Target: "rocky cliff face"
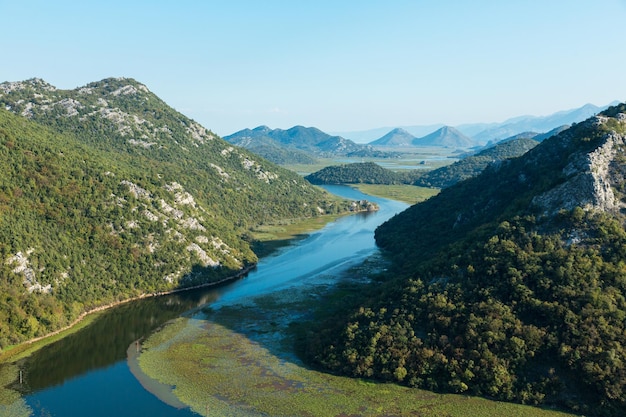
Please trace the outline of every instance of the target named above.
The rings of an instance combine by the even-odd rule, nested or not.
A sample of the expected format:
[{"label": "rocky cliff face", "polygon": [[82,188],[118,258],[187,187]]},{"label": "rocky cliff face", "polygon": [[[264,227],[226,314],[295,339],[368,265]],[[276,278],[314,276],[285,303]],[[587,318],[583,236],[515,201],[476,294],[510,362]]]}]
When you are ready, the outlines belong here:
[{"label": "rocky cliff face", "polygon": [[572,127],[544,141],[520,157],[489,166],[482,174],[445,189],[436,197],[412,207],[380,227],[376,233],[377,243],[392,252],[406,250],[407,245],[414,248],[415,253],[430,253],[436,247],[419,238],[428,230],[436,229],[439,235],[437,239],[443,243],[461,239],[474,230],[515,216],[532,215],[549,227],[552,220],[561,210],[569,211],[577,207],[587,211],[602,211],[621,218],[624,214],[626,201],[626,105],[622,104]]},{"label": "rocky cliff face", "polygon": [[[562,209],[570,210],[577,206],[587,210],[596,210],[618,214],[626,207],[626,203],[616,195],[617,190],[623,188],[624,180],[622,164],[625,152],[626,136],[618,131],[608,128],[595,148],[590,151],[583,150],[572,153],[569,157],[569,163],[562,169],[563,183],[533,198],[533,203],[539,207],[545,214],[553,214]],[[583,122],[593,129],[602,129],[612,119],[604,116],[598,116]],[[618,122],[621,127],[625,127],[626,114],[619,112],[613,120]],[[568,141],[570,137],[566,135],[560,138],[561,143]],[[564,149],[567,143],[563,143]]]}]

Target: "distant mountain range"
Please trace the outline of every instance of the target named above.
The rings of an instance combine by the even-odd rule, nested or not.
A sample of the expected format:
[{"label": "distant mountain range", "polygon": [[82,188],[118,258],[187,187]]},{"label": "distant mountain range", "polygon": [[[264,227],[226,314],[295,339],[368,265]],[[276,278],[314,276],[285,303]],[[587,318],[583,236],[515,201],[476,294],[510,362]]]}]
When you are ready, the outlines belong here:
[{"label": "distant mountain range", "polygon": [[421,137],[433,132],[438,129],[444,126],[444,124],[440,123],[439,124],[390,127],[383,127],[359,131],[331,132],[331,134],[336,134],[350,139],[358,143],[371,143],[383,137],[394,130],[401,129],[416,137]]},{"label": "distant mountain range", "polygon": [[[616,101],[604,106],[596,106],[590,103],[578,108],[562,111],[546,116],[522,116],[511,118],[499,123],[472,123],[455,126],[456,129],[464,135],[471,138],[478,144],[483,145],[489,142],[494,142],[525,132],[531,132],[544,133],[560,126],[569,125],[580,122],[604,110],[610,106],[619,103]],[[359,143],[382,144],[376,143],[389,135],[404,132],[415,137],[422,137],[442,128],[445,124],[432,124],[430,125],[421,125],[393,127],[385,127],[362,131],[334,132],[334,134],[339,134],[343,137],[351,139]],[[384,145],[389,146],[394,142]]]},{"label": "distant mountain range", "polygon": [[261,126],[253,130],[247,129],[227,137],[230,142],[234,144],[245,148],[277,164],[312,164],[316,162],[316,157],[309,152],[286,146],[264,133],[272,130],[265,126]]},{"label": "distant mountain range", "polygon": [[[377,150],[371,145],[358,144],[348,139],[338,136],[332,136],[314,127],[295,126],[287,130],[279,129],[272,129],[266,126],[260,126],[253,129],[245,129],[223,138],[234,145],[243,147],[256,153],[275,163],[312,163],[304,160],[310,161],[320,157],[391,157],[391,153]],[[282,150],[279,159],[278,149]]]},{"label": "distant mountain range", "polygon": [[[354,157],[378,157],[382,158],[397,157],[402,148],[432,146],[463,149],[477,149],[490,147],[501,141],[525,138],[540,141],[555,134],[571,125],[582,121],[604,110],[610,106],[599,107],[589,103],[579,108],[558,112],[548,116],[522,116],[509,119],[501,123],[484,123],[466,124],[455,127],[438,124],[433,125],[375,129],[361,132],[346,132],[342,136],[328,134],[315,127],[295,126],[289,129],[274,129],[264,126],[239,131],[223,138],[228,142],[245,148],[277,164],[312,164],[319,158]],[[360,142],[370,140],[367,144],[356,142],[344,136],[352,137]],[[379,148],[399,148],[397,152]]]},{"label": "distant mountain range", "polygon": [[543,133],[564,125],[569,125],[580,122],[599,113],[609,107],[609,105],[599,107],[592,104],[587,104],[579,108],[555,113],[551,115],[541,117],[531,116],[523,116],[510,119],[500,124],[492,126],[472,136],[477,141],[483,143],[490,141],[506,138],[525,131],[531,131]]},{"label": "distant mountain range", "polygon": [[390,147],[395,147],[438,146],[468,148],[476,144],[473,140],[454,128],[449,126],[443,126],[435,131],[422,137],[416,137],[404,129],[400,128],[394,129],[379,139],[369,143],[373,146]]}]

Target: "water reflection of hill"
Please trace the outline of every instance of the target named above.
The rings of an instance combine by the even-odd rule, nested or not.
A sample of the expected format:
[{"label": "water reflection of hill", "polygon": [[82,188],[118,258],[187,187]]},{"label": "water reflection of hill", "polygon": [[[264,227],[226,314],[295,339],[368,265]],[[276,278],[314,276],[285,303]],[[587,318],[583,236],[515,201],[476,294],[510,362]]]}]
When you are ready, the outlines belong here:
[{"label": "water reflection of hill", "polygon": [[210,292],[206,290],[171,295],[141,300],[119,306],[105,312],[89,326],[54,343],[43,348],[24,360],[20,365],[25,374],[25,391],[32,392],[60,384],[69,379],[93,370],[106,367],[126,358],[126,351],[129,345],[140,338],[148,335],[165,322],[178,316],[182,313],[209,301]]}]

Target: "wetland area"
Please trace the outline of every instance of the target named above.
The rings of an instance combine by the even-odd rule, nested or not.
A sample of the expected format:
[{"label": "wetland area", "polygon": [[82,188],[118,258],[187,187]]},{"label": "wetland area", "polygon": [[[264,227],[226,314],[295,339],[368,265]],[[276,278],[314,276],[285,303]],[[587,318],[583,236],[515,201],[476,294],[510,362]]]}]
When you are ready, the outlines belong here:
[{"label": "wetland area", "polygon": [[366,280],[368,271],[378,265],[373,233],[377,226],[406,207],[404,203],[364,195],[350,187],[327,187],[332,192],[350,199],[366,198],[380,205],[380,211],[342,217],[262,259],[255,270],[243,279],[217,288],[205,289],[134,301],[101,313],[87,326],[11,364],[0,365],[0,382],[4,387],[0,403],[0,416],[183,416],[370,416],[393,415],[430,416],[545,416],[566,415],[558,412],[458,395],[448,395],[332,375],[309,368],[294,353],[293,328],[308,318],[314,306],[322,301],[327,291],[343,280]]}]

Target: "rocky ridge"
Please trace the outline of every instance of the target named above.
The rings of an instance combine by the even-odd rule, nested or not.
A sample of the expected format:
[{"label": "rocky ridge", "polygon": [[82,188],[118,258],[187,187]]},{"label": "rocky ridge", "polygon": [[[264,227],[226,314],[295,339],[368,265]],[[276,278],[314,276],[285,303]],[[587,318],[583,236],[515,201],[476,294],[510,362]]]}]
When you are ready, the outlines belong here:
[{"label": "rocky ridge", "polygon": [[[173,132],[170,126],[143,118],[135,112],[124,111],[128,108],[128,98],[145,102],[155,101],[163,103],[146,86],[132,79],[124,78],[112,78],[89,84],[74,90],[60,90],[43,80],[36,78],[24,81],[0,83],[0,101],[7,110],[33,120],[37,120],[50,116],[58,118],[77,118],[79,122],[86,122],[90,119],[98,119],[102,122],[111,124],[112,128],[131,145],[147,148],[154,146],[162,146],[163,139],[174,140]],[[192,140],[191,145],[197,147],[204,142],[218,138],[213,133],[197,123],[182,117],[177,121]]]},{"label": "rocky ridge", "polygon": [[[618,198],[614,190],[623,184],[624,179],[617,170],[619,169],[619,162],[617,158],[624,155],[626,136],[615,131],[609,131],[604,136],[598,147],[590,152],[576,152],[569,157],[570,161],[562,170],[565,181],[561,184],[546,192],[533,198],[533,203],[542,209],[544,214],[554,214],[562,209],[570,210],[576,207],[580,207],[587,211],[596,210],[616,214],[620,213],[626,207],[626,203]],[[609,121],[608,117],[598,116],[584,122],[593,126],[599,126],[604,125]],[[624,125],[626,114],[620,112],[616,118]],[[567,137],[563,137],[559,140],[567,140]]]},{"label": "rocky ridge", "polygon": [[298,174],[284,169],[252,153],[227,142],[194,121],[175,111],[138,81],[125,78],[110,78],[71,90],[60,90],[40,79],[0,83],[0,285],[0,317],[14,317],[10,322],[0,321],[0,347],[36,337],[65,326],[85,310],[148,293],[161,292],[215,282],[241,274],[258,260],[251,247],[251,231],[256,225],[350,210],[350,202],[337,199],[306,182]]},{"label": "rocky ridge", "polygon": [[[626,200],[626,146],[626,104],[621,104],[559,133],[544,141],[518,158],[504,160],[490,165],[480,175],[445,189],[440,195],[421,204],[410,208],[395,219],[381,226],[377,233],[378,244],[392,251],[402,251],[406,241],[415,242],[416,251],[429,252],[434,246],[420,243],[421,225],[437,225],[442,241],[451,241],[462,238],[470,231],[482,224],[496,222],[500,219],[506,219],[513,213],[523,213],[535,215],[544,223],[551,223],[561,211],[568,211],[577,207],[589,212],[601,212],[623,219]],[[399,225],[407,222],[416,226],[412,229]],[[381,232],[391,226],[393,233]],[[394,233],[403,238],[391,238]],[[398,222],[398,226],[392,226],[393,222]]]}]

